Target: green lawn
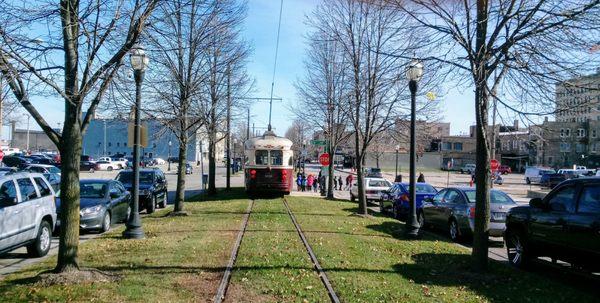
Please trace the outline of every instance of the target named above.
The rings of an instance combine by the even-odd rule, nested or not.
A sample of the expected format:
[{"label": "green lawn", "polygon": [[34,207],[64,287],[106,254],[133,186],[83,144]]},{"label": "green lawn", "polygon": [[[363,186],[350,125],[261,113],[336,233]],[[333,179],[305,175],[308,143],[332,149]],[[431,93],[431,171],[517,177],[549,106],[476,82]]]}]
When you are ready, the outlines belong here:
[{"label": "green lawn", "polygon": [[40,287],[30,282],[39,272],[52,269],[56,261],[56,257],[51,257],[44,261],[0,281],[0,302],[67,301],[137,302],[196,301],[211,301],[219,284],[244,212],[248,204],[247,199],[201,203],[187,203],[185,209],[192,214],[187,217],[164,217],[165,211],[158,212],[149,217],[144,218],[143,225],[147,238],[143,240],[127,240],[121,239],[122,226],[101,237],[82,244],[80,248],[80,264],[84,267],[91,267],[120,275],[124,278],[119,282],[64,286]]},{"label": "green lawn", "polygon": [[483,301],[506,302],[597,302],[597,298],[552,281],[536,274],[519,271],[498,263],[492,263],[491,272],[484,275],[473,274],[468,271],[470,256],[468,251],[449,242],[444,238],[428,235],[418,241],[402,240],[402,223],[389,218],[379,217],[367,219],[352,215],[356,204],[347,202],[334,202],[302,197],[291,197],[287,200],[306,234],[311,245],[338,295],[346,302],[478,302]]},{"label": "green lawn", "polygon": [[309,257],[280,198],[268,200],[256,200],[246,233],[243,238],[228,294],[229,302],[293,302],[305,300],[309,302],[327,301],[327,294],[324,287],[313,268]]},{"label": "green lawn", "polygon": [[[402,240],[402,224],[393,219],[382,217],[363,218],[354,215],[356,204],[308,197],[289,197],[288,201],[339,297],[344,302],[595,302],[592,294],[575,289],[558,279],[551,280],[539,274],[519,271],[498,263],[492,263],[490,274],[479,275],[468,272],[469,252],[439,236],[428,234],[420,241]],[[95,268],[122,276],[120,282],[44,287],[31,282],[38,273],[53,268],[57,258],[53,257],[0,280],[0,302],[79,301],[124,302],[212,302],[248,203],[241,189],[235,189],[199,203],[186,203],[187,217],[164,217],[164,210],[142,220],[148,239],[137,241],[120,239],[121,227],[101,237],[81,244],[80,259],[82,266]],[[236,262],[226,302],[325,302],[329,300],[280,198],[256,201]]]}]

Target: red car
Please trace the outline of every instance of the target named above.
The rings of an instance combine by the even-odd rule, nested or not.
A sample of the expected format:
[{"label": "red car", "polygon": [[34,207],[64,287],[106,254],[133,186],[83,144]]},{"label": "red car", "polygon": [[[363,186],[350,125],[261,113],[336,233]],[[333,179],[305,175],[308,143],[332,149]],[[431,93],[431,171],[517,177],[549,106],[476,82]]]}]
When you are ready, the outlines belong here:
[{"label": "red car", "polygon": [[503,174],[507,174],[512,173],[511,167],[507,165],[501,165],[498,170],[499,173]]}]

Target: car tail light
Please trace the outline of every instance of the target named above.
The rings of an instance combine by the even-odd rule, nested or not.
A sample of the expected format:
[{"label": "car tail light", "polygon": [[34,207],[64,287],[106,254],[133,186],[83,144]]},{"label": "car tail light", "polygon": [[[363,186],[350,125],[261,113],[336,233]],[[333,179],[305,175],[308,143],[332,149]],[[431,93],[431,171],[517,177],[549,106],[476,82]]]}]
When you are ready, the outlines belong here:
[{"label": "car tail light", "polygon": [[372,190],[368,190],[367,189],[366,194],[377,194],[377,191]]},{"label": "car tail light", "polygon": [[282,170],[281,173],[281,178],[284,183],[287,179],[287,172],[286,170]]},{"label": "car tail light", "polygon": [[468,215],[470,219],[474,219],[475,217],[475,207],[470,207],[468,211]]},{"label": "car tail light", "polygon": [[255,179],[256,177],[256,170],[250,170],[250,177],[251,179]]},{"label": "car tail light", "polygon": [[400,200],[404,202],[409,202],[409,198],[407,194],[404,194],[400,196]]},{"label": "car tail light", "polygon": [[95,166],[95,170],[100,170],[100,167],[97,163]]}]

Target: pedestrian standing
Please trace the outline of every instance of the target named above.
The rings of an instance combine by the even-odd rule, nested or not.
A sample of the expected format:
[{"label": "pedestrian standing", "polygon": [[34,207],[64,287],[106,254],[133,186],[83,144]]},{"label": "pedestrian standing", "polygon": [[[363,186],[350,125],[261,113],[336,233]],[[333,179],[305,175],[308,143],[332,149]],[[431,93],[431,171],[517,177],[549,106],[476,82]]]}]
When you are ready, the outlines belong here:
[{"label": "pedestrian standing", "polygon": [[313,191],[316,192],[317,192],[317,191],[319,184],[319,179],[317,178],[315,178],[313,182]]},{"label": "pedestrian standing", "polygon": [[299,172],[297,175],[296,184],[297,182],[297,191],[301,191],[302,181],[302,176]]},{"label": "pedestrian standing", "polygon": [[343,190],[343,181],[341,176],[338,176],[338,180],[339,190]]},{"label": "pedestrian standing", "polygon": [[301,188],[302,192],[306,191],[307,181],[306,177],[303,173],[302,178],[302,183]]},{"label": "pedestrian standing", "polygon": [[347,178],[348,180],[348,189],[346,190],[351,190],[352,186],[353,179],[353,175],[351,174],[349,174]]},{"label": "pedestrian standing", "polygon": [[417,180],[417,182],[421,183],[425,183],[425,178],[423,173],[421,172]]},{"label": "pedestrian standing", "polygon": [[310,173],[307,179],[307,190],[310,191],[312,190],[313,183],[314,179],[314,176],[311,174]]}]

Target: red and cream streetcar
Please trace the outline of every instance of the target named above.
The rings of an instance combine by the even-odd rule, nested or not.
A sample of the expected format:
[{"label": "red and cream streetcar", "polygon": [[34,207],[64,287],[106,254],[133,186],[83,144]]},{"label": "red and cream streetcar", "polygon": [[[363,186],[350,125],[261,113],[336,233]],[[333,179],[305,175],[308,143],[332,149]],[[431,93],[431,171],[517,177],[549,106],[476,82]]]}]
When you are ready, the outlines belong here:
[{"label": "red and cream streetcar", "polygon": [[291,149],[292,141],[284,137],[277,137],[273,131],[267,131],[261,136],[249,139],[245,143],[245,154],[246,158],[245,173],[245,184],[246,192],[252,196],[263,193],[285,194],[289,194],[292,188],[293,180],[293,152]]}]

